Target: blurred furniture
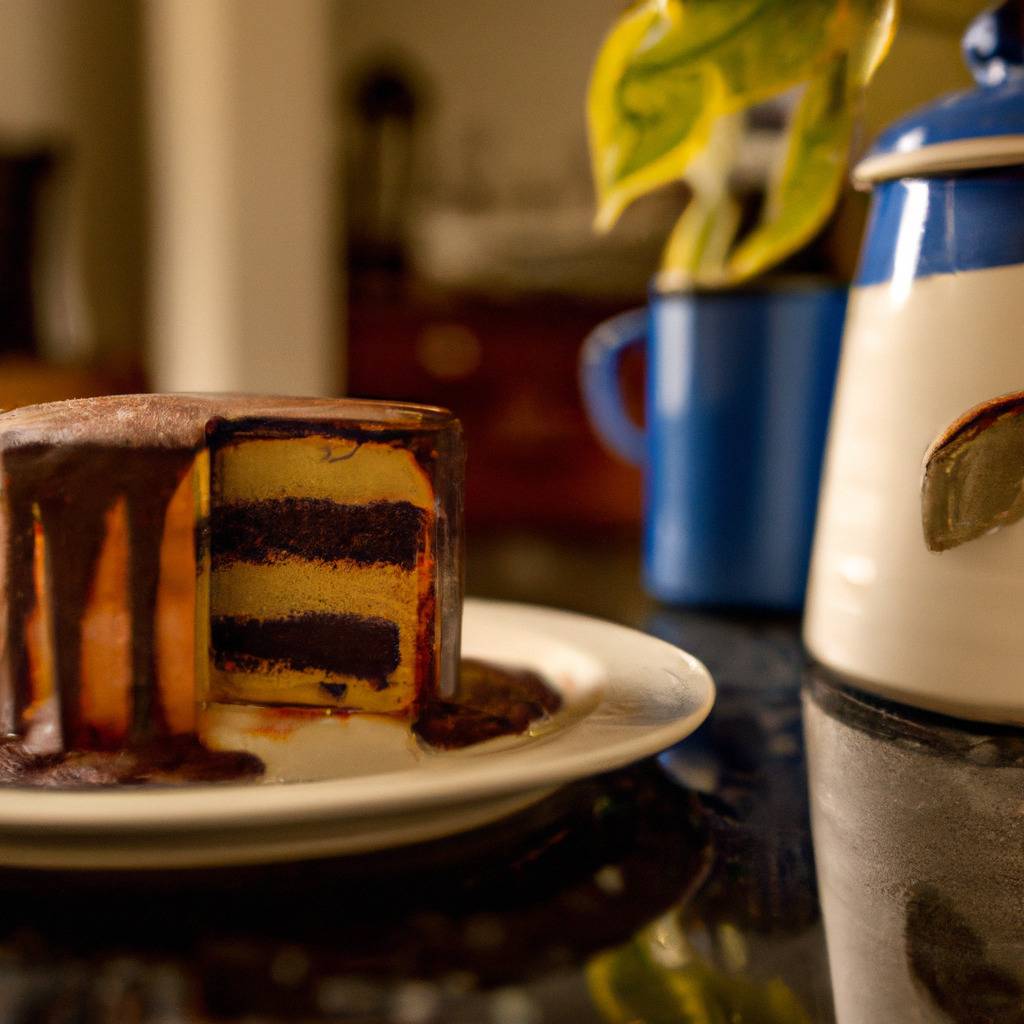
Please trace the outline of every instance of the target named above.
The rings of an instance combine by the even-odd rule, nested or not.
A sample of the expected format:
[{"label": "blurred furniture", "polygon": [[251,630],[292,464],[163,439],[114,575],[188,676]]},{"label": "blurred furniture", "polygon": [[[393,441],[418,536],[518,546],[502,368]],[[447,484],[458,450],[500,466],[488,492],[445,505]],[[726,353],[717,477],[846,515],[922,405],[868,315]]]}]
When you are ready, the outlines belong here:
[{"label": "blurred furniture", "polygon": [[146,389],[140,367],[129,364],[105,367],[100,369],[83,366],[56,366],[25,356],[2,356],[0,360],[0,410],[7,410],[20,406],[81,397],[136,392]]},{"label": "blurred furniture", "polygon": [[[349,312],[348,391],[353,395],[425,402],[449,407],[464,423],[468,452],[466,504],[468,525],[540,525],[572,528],[632,526],[640,521],[640,473],[602,450],[587,422],[579,394],[576,365],[579,344],[592,327],[615,308],[606,303],[553,297],[508,299],[428,294],[398,296],[386,290],[353,292]],[[639,369],[634,364],[626,370],[639,406]]]}]

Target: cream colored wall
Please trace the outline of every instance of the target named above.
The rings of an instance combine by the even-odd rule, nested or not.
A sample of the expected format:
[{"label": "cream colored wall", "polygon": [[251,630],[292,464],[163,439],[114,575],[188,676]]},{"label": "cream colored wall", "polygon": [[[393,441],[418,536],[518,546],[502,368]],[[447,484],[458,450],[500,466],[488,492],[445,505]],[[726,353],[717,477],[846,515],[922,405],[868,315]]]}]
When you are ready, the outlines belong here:
[{"label": "cream colored wall", "polygon": [[570,186],[588,191],[583,106],[591,59],[614,16],[623,8],[622,0],[558,0],[554,2],[510,3],[506,0],[338,0],[337,50],[343,75],[377,53],[399,52],[420,64],[429,77],[436,100],[430,131],[432,173],[442,191],[459,190],[465,183],[467,150],[479,145],[480,185],[505,201]]},{"label": "cream colored wall", "polygon": [[331,106],[333,62],[330,57],[329,6],[323,0],[145,0],[152,154],[153,238],[150,368],[158,391],[215,390],[294,394],[336,393],[339,343],[335,315],[335,127]]},{"label": "cream colored wall", "polygon": [[232,388],[267,391],[328,392],[338,388],[339,338],[335,318],[336,234],[335,123],[331,105],[334,69],[330,0],[0,0],[0,144],[53,143],[68,153],[65,200],[55,211],[54,236],[61,241],[59,271],[44,283],[50,355],[68,358],[148,349],[156,387]]}]

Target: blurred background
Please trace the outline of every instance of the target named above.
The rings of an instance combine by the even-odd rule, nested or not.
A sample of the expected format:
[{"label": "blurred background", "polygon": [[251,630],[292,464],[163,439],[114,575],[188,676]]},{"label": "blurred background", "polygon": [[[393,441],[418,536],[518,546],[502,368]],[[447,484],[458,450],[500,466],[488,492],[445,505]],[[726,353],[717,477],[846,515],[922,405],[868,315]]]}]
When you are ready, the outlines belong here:
[{"label": "blurred background", "polygon": [[[241,390],[387,397],[446,405],[464,419],[469,445],[467,508],[480,593],[499,575],[503,595],[538,594],[538,578],[549,578],[545,538],[570,557],[573,585],[585,589],[589,546],[623,537],[622,574],[634,574],[641,475],[603,451],[588,428],[576,387],[576,358],[586,332],[610,314],[639,303],[683,197],[668,193],[640,203],[607,239],[591,234],[592,201],[583,110],[589,65],[622,0],[574,0],[521,4],[500,0],[19,0],[0,0],[0,406],[125,390]],[[910,0],[893,51],[867,95],[860,148],[888,121],[939,92],[968,84],[957,43],[969,12],[959,0]],[[855,264],[867,198],[850,193],[823,236],[798,258],[798,268],[848,279]],[[762,185],[784,112],[769,107],[755,112],[748,187]],[[624,368],[640,408],[642,366]],[[595,592],[592,611],[608,612]]]}]

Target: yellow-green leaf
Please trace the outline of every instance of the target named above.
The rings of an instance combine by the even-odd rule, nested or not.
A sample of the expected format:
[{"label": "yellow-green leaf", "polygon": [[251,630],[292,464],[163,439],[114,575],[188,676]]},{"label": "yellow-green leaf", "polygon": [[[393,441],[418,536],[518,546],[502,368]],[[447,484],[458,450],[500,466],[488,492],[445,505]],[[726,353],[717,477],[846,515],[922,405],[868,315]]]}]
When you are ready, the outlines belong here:
[{"label": "yellow-green leaf", "polygon": [[868,84],[889,50],[896,30],[898,18],[898,8],[896,0],[848,0],[851,10],[851,22],[847,27],[851,34],[849,46],[850,57],[849,70],[850,85],[852,89],[862,88]]},{"label": "yellow-green leaf", "polygon": [[704,63],[715,65],[721,77],[729,109],[737,109],[777,93],[802,80],[827,51],[829,35],[833,28],[833,11],[837,0],[668,0],[675,12],[671,19],[672,29],[661,34],[656,44],[637,53],[627,75],[652,80],[672,69]]},{"label": "yellow-green leaf", "polygon": [[760,223],[738,247],[728,261],[727,276],[730,283],[748,278],[768,268],[803,245],[821,228],[834,206],[845,177],[847,155],[852,129],[852,114],[846,94],[847,64],[845,56],[833,60],[826,70],[808,85],[795,113],[790,128],[786,156],[780,173],[771,184]]},{"label": "yellow-green leaf", "polygon": [[601,50],[591,81],[588,102],[593,174],[598,194],[598,227],[609,228],[632,200],[670,181],[678,180],[692,157],[704,147],[713,122],[719,90],[713,68],[704,65],[672,67],[652,76],[639,69],[642,54],[676,30],[672,13],[676,5],[670,0],[668,4],[647,1],[623,16],[610,34]]},{"label": "yellow-green leaf", "polygon": [[685,175],[692,191],[692,198],[669,237],[663,262],[666,268],[658,277],[658,286],[664,290],[691,287],[695,284],[722,280],[725,273],[726,258],[740,223],[741,211],[739,204],[730,194],[728,186],[728,171],[735,158],[742,134],[742,124],[739,115],[718,118],[707,148],[691,164]]},{"label": "yellow-green leaf", "polygon": [[809,1017],[795,994],[778,978],[762,981],[741,975],[725,973],[696,958],[681,966],[662,966],[648,951],[641,937],[617,949],[600,954],[588,964],[587,977],[592,1000],[608,1024],[732,1024],[810,1024]]}]

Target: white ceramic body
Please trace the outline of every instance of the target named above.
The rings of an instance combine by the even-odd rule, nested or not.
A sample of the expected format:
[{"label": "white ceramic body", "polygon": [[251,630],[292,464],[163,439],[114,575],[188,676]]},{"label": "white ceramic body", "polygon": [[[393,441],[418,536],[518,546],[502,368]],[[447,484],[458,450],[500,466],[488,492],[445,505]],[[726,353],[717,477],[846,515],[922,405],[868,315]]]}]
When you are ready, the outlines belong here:
[{"label": "white ceramic body", "polygon": [[849,307],[824,472],[805,619],[805,641],[816,660],[860,686],[906,702],[963,717],[1024,724],[1024,524],[1015,525],[942,553],[929,552],[922,536],[920,497],[924,453],[942,430],[976,403],[1024,388],[1024,265],[1019,264],[916,277],[897,268],[891,280],[854,289]]}]

